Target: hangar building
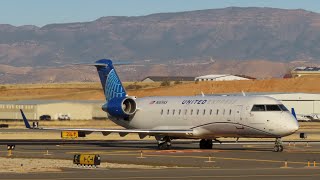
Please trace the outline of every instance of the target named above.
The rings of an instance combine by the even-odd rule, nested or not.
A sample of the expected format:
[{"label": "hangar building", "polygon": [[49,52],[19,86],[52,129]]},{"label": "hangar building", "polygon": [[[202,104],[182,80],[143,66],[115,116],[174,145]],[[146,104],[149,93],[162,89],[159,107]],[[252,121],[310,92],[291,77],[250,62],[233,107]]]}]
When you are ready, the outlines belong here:
[{"label": "hangar building", "polygon": [[191,77],[177,76],[148,76],[141,80],[141,82],[153,82],[170,81],[194,81],[195,77]]},{"label": "hangar building", "polygon": [[298,67],[294,69],[291,72],[292,77],[301,77],[310,76],[314,77],[315,76],[320,77],[320,67]]},{"label": "hangar building", "polygon": [[250,78],[240,76],[236,75],[224,74],[211,74],[213,75],[208,75],[196,77],[195,80],[196,81],[224,81],[241,80],[250,80]]},{"label": "hangar building", "polygon": [[296,114],[302,114],[306,115],[315,114],[320,114],[320,94],[300,93],[276,93],[272,94],[266,94],[264,95],[272,97],[280,101],[289,109],[294,108],[296,112]]},{"label": "hangar building", "polygon": [[60,115],[68,115],[71,120],[80,120],[99,119],[106,118],[106,113],[101,110],[101,106],[103,105],[104,101],[67,101],[45,100],[25,100],[21,101],[0,101],[0,120],[13,120],[22,119],[19,109],[23,110],[27,118],[31,120],[39,120],[40,116],[45,115],[50,115],[52,120],[57,120]]}]

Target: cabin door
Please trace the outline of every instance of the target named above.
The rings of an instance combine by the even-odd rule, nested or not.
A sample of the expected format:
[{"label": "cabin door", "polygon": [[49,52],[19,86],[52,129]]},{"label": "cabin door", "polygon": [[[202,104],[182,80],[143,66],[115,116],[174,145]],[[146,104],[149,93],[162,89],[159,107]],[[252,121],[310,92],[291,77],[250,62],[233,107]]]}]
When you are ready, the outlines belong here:
[{"label": "cabin door", "polygon": [[238,105],[235,107],[234,122],[237,129],[244,129],[243,124],[244,124],[243,121],[243,107],[242,105]]}]

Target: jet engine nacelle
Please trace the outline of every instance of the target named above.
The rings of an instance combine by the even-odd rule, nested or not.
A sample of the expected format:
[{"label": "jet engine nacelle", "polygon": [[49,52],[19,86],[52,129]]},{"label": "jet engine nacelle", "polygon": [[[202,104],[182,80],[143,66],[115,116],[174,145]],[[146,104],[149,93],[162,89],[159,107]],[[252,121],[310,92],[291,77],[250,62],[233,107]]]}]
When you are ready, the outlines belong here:
[{"label": "jet engine nacelle", "polygon": [[110,100],[104,105],[103,105],[102,109],[107,112],[112,116],[122,118],[128,117],[132,115],[136,112],[137,108],[135,100],[131,98],[125,97],[121,97],[117,98],[113,98]]}]

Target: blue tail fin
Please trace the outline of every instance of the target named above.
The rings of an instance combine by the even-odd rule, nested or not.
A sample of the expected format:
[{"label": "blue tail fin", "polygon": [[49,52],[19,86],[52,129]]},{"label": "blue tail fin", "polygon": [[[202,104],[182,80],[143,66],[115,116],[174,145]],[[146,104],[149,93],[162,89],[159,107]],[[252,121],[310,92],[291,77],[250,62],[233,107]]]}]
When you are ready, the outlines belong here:
[{"label": "blue tail fin", "polygon": [[96,61],[94,65],[96,66],[99,76],[104,92],[107,103],[110,99],[117,97],[124,97],[127,95],[125,90],[115,70],[111,60],[107,59],[103,59]]}]

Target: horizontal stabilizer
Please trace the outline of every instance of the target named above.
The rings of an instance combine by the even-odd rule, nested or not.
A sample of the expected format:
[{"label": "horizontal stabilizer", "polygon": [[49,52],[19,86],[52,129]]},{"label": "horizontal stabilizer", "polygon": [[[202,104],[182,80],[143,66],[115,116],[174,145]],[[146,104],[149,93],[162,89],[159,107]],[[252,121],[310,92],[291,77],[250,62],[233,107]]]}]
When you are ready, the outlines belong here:
[{"label": "horizontal stabilizer", "polygon": [[[87,66],[95,66],[98,67],[96,66],[104,67],[102,66],[106,66],[109,64],[101,63],[73,63],[72,65]],[[129,62],[113,62],[112,64],[115,66],[126,65],[130,65],[134,63]]]}]

